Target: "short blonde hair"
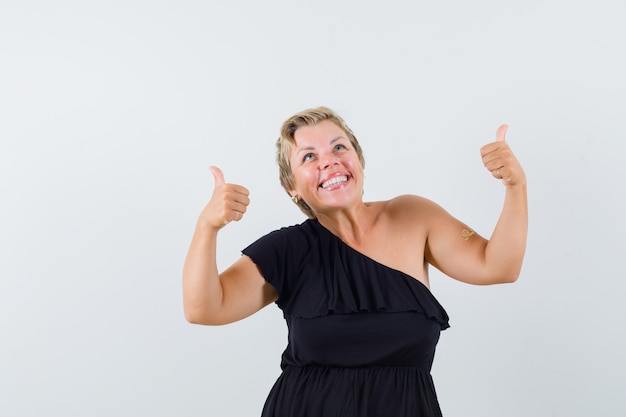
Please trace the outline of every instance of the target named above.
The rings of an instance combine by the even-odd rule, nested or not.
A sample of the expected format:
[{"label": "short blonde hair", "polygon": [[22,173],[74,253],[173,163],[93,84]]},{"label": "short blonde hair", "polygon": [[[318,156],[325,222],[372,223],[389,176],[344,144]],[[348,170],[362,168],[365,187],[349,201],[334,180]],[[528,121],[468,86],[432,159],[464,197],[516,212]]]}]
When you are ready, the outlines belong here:
[{"label": "short blonde hair", "polygon": [[[341,117],[332,110],[326,107],[317,107],[300,112],[287,119],[283,124],[280,131],[280,136],[276,142],[277,153],[276,157],[279,168],[279,176],[281,184],[285,190],[289,195],[295,184],[290,162],[290,158],[295,142],[294,136],[299,127],[312,126],[324,120],[328,120],[334,123],[345,132],[358,157],[363,169],[365,166],[365,162],[363,152],[359,143],[352,131]],[[297,202],[298,207],[310,218],[317,218],[315,213],[301,198]]]}]

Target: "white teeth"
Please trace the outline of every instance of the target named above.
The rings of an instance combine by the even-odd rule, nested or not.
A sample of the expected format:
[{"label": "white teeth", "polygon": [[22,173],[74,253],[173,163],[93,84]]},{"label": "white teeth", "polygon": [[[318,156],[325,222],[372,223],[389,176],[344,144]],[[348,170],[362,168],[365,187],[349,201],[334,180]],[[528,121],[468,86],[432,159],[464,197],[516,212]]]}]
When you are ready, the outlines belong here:
[{"label": "white teeth", "polygon": [[324,188],[345,182],[348,180],[347,176],[337,176],[323,183],[322,183],[321,187]]}]

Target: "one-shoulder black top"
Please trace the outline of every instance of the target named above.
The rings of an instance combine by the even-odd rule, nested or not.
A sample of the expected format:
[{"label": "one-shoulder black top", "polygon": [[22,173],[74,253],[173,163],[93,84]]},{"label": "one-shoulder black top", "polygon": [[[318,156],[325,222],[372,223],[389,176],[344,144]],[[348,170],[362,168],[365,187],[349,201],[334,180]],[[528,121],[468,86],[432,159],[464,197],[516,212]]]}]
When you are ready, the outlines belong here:
[{"label": "one-shoulder black top", "polygon": [[428,288],[415,278],[379,263],[350,247],[313,219],[298,225],[284,228],[270,233],[243,250],[255,263],[266,280],[276,289],[278,296],[276,303],[282,310],[288,327],[288,344],[282,356],[281,367],[283,372],[270,392],[263,411],[262,417],[326,416],[365,417],[435,417],[441,414],[430,372],[440,331],[449,327],[447,314]]}]

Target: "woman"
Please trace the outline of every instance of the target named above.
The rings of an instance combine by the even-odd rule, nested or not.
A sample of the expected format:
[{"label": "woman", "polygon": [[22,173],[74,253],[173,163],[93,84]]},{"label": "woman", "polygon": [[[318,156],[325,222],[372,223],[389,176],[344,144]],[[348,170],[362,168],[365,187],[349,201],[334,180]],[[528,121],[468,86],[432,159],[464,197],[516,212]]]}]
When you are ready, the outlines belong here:
[{"label": "woman", "polygon": [[241,320],[274,301],[283,310],[289,332],[288,345],[282,357],[282,373],[264,405],[263,416],[441,416],[430,371],[440,331],[448,327],[448,315],[429,291],[428,270],[429,263],[453,278],[472,284],[490,284],[512,282],[518,278],[525,249],[527,229],[526,181],[524,172],[505,141],[506,124],[497,129],[496,140],[480,149],[485,167],[506,186],[506,194],[501,216],[489,241],[485,239],[436,204],[424,198],[406,195],[379,202],[363,202],[364,160],[359,143],[344,121],[329,109],[322,107],[298,113],[284,123],[276,146],[281,183],[298,207],[310,218],[303,223],[271,232],[243,250],[243,256],[220,274],[216,264],[217,234],[228,222],[241,220],[249,203],[248,192],[243,186],[225,183],[221,170],[211,167],[216,182],[213,196],[199,217],[183,271],[184,308],[188,322],[215,326]]}]

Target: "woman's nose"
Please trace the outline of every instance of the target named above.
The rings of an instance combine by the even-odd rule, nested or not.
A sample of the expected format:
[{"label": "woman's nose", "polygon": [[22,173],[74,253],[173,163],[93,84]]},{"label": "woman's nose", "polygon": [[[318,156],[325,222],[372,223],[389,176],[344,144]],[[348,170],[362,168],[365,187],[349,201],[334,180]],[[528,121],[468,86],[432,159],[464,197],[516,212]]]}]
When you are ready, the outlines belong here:
[{"label": "woman's nose", "polygon": [[338,159],[333,155],[324,155],[320,160],[320,168],[322,169],[326,169],[338,163]]}]

